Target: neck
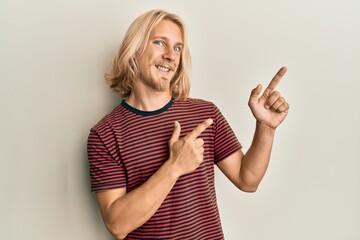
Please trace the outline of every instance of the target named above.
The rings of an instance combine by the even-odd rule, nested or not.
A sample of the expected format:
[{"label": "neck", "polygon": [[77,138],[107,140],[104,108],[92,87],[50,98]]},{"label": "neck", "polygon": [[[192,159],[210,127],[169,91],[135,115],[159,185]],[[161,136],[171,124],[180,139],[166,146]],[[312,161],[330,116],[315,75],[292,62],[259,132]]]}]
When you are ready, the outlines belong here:
[{"label": "neck", "polygon": [[165,106],[171,99],[171,92],[169,91],[160,92],[156,91],[141,91],[138,89],[134,87],[129,97],[126,101],[129,105],[139,110],[144,111],[154,111],[159,109]]}]

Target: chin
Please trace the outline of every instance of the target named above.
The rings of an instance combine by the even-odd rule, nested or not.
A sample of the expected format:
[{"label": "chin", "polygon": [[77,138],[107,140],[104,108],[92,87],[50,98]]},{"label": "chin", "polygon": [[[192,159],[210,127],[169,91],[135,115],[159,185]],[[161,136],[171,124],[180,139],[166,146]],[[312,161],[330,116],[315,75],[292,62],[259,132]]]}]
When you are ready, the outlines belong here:
[{"label": "chin", "polygon": [[169,88],[169,83],[168,85],[165,81],[161,80],[161,82],[153,82],[151,85],[151,87],[155,90],[159,92],[163,92],[169,90],[170,86]]}]

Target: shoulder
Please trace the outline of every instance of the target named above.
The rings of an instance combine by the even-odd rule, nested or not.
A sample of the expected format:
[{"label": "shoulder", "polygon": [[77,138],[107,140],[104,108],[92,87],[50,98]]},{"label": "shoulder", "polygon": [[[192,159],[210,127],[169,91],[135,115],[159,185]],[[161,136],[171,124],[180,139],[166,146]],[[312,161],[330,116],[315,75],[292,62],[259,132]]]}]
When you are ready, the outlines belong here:
[{"label": "shoulder", "polygon": [[192,112],[203,113],[211,114],[211,115],[215,114],[218,110],[217,106],[212,102],[211,101],[195,98],[188,98],[184,100],[176,100],[174,106],[175,104],[175,108],[180,109],[187,110]]},{"label": "shoulder", "polygon": [[196,98],[188,98],[184,101],[192,102],[190,103],[197,104],[203,104],[208,105],[212,105],[214,104],[210,101],[202,99]]},{"label": "shoulder", "polygon": [[94,132],[100,133],[106,131],[104,132],[111,130],[116,120],[116,118],[118,118],[120,110],[121,110],[121,105],[119,105],[116,107],[110,112],[106,115],[97,123],[91,128],[91,131]]},{"label": "shoulder", "polygon": [[213,102],[206,100],[195,98],[188,98],[185,100],[177,100],[178,103],[183,104],[194,106],[205,107],[215,108],[215,104]]}]

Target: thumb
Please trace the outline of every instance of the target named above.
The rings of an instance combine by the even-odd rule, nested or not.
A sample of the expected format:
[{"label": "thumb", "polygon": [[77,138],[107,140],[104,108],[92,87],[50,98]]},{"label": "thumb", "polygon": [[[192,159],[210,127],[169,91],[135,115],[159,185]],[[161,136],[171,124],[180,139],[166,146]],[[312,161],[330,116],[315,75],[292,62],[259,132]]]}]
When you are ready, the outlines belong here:
[{"label": "thumb", "polygon": [[262,89],[262,85],[260,84],[258,84],[257,87],[252,90],[251,93],[249,101],[251,101],[258,100]]},{"label": "thumb", "polygon": [[178,141],[179,139],[180,134],[181,130],[181,127],[179,122],[175,121],[174,123],[174,127],[172,136],[169,141],[170,146],[171,145]]}]

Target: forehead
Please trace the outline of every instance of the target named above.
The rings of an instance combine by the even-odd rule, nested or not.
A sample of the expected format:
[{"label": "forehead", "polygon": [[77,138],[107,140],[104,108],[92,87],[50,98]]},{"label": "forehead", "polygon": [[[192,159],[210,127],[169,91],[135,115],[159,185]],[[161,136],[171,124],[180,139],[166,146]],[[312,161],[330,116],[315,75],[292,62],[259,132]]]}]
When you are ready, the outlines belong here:
[{"label": "forehead", "polygon": [[181,30],[179,26],[173,22],[169,20],[161,20],[158,25],[155,26],[152,30],[150,34],[150,38],[159,37],[164,37],[168,39],[173,42],[180,43],[182,43],[182,34]]}]

